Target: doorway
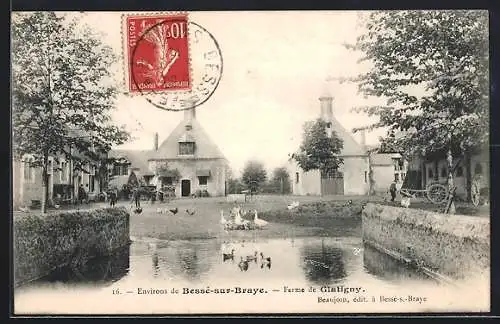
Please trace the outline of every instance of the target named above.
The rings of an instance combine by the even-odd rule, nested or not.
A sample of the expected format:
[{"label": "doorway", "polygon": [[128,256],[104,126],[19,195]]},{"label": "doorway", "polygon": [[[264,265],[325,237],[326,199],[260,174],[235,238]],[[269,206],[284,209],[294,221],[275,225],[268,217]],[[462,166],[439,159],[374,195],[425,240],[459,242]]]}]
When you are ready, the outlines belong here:
[{"label": "doorway", "polygon": [[191,188],[190,182],[192,181],[188,180],[182,180],[181,183],[181,196],[184,197],[190,196],[190,186]]}]

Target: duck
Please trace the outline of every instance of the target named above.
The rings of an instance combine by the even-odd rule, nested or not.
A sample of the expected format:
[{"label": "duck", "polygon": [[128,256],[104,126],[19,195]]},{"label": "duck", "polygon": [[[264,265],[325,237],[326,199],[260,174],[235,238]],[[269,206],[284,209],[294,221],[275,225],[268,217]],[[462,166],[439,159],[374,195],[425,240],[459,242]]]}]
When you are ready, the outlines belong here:
[{"label": "duck", "polygon": [[401,200],[401,206],[406,207],[404,208],[409,208],[410,204],[410,198],[408,197],[403,197]]},{"label": "duck", "polygon": [[238,265],[241,271],[247,271],[248,269],[249,263],[248,261],[243,259],[243,258],[242,256]]},{"label": "duck", "polygon": [[191,216],[193,216],[195,214],[195,210],[192,210],[192,211],[188,209],[186,209],[186,213]]},{"label": "duck", "polygon": [[258,253],[256,250],[253,255],[248,255],[246,258],[246,260],[250,262],[250,261],[254,261],[256,264],[258,257]]},{"label": "duck", "polygon": [[294,201],[287,206],[288,210],[292,210],[298,207],[299,206],[299,202],[298,201]]},{"label": "duck", "polygon": [[223,253],[223,261],[230,260],[234,260],[234,251],[236,250],[232,249],[230,253]]},{"label": "duck", "polygon": [[169,209],[169,210],[173,215],[177,214],[178,210],[177,206],[176,208],[172,209]]},{"label": "duck", "polygon": [[156,213],[160,214],[163,213],[163,209],[161,208],[157,208],[156,211]]},{"label": "duck", "polygon": [[266,267],[271,268],[271,257],[265,257],[263,253],[262,252],[260,253],[261,259],[261,268],[264,268],[264,266],[268,266]]},{"label": "duck", "polygon": [[353,201],[352,200],[349,200],[343,205],[346,206],[352,205]]},{"label": "duck", "polygon": [[254,210],[254,220],[253,220],[256,226],[261,227],[263,227],[267,225],[269,223],[265,220],[261,219],[258,218],[258,214],[257,210]]}]

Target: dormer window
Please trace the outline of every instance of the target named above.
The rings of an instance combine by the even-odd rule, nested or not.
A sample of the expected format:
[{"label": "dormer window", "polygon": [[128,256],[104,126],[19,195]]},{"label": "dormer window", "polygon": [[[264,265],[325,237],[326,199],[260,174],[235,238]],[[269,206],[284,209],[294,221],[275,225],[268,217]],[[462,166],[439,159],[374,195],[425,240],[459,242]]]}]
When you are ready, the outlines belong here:
[{"label": "dormer window", "polygon": [[180,142],[179,145],[179,155],[194,155],[195,145],[195,143],[193,142]]},{"label": "dormer window", "polygon": [[192,125],[188,124],[185,126],[185,130],[188,131],[192,130]]}]

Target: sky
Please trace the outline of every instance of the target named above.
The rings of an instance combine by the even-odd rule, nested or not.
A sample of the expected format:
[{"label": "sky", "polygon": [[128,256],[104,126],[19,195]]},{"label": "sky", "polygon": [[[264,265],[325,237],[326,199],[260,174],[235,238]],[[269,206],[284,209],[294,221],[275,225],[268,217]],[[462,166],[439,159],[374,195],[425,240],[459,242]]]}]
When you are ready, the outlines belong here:
[{"label": "sky", "polygon": [[[369,65],[357,64],[361,54],[345,49],[343,43],[354,43],[356,38],[363,30],[359,22],[358,13],[353,11],[340,11],[270,12],[189,12],[190,20],[202,26],[215,37],[221,49],[224,65],[222,78],[218,87],[208,101],[197,108],[197,118],[207,133],[218,146],[229,161],[234,173],[238,174],[248,160],[262,161],[268,170],[285,165],[289,154],[297,150],[301,142],[303,122],[317,118],[320,112],[319,96],[327,90],[333,97],[333,114],[347,130],[369,124],[373,120],[364,115],[349,111],[355,106],[382,103],[378,98],[364,98],[358,93],[356,84],[340,84],[336,81],[326,81],[338,77],[353,76],[368,69]],[[183,118],[183,112],[172,112],[155,108],[143,98],[120,95],[113,116],[113,121],[131,132],[133,141],[115,148],[126,149],[152,149],[155,131],[159,133],[160,144]],[[115,12],[87,12],[83,20],[104,37],[103,41],[113,47],[119,55],[123,55],[121,13]],[[367,133],[366,144],[376,144],[383,131]],[[123,80],[123,60],[116,68],[118,79]],[[359,142],[361,137],[357,134],[353,137]]]}]

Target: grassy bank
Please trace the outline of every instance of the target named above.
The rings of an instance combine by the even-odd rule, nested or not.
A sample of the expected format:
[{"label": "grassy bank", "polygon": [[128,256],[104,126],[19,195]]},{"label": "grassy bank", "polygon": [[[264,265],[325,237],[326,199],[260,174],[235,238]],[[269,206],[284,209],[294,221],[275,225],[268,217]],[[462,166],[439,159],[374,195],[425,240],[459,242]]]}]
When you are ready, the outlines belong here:
[{"label": "grassy bank", "polygon": [[14,281],[18,285],[45,276],[59,267],[70,266],[77,268],[91,259],[95,257],[107,255],[129,243],[129,215],[125,208],[106,208],[84,211],[64,211],[43,216],[38,214],[26,214],[21,217],[15,217],[13,226],[14,236]]}]

